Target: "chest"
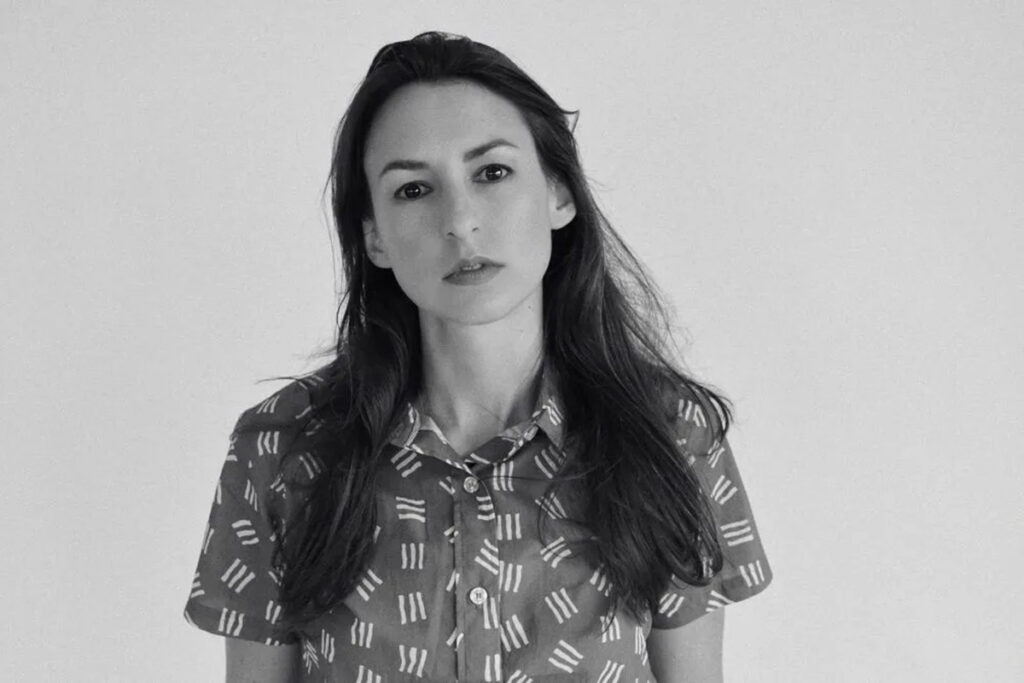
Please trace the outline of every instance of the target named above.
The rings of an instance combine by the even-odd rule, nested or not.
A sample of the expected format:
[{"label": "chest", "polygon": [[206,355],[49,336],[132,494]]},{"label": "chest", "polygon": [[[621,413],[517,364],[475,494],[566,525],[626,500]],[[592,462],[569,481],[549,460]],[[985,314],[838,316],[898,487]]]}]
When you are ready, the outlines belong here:
[{"label": "chest", "polygon": [[564,455],[544,438],[523,443],[497,438],[471,448],[472,464],[408,449],[396,449],[387,460],[378,480],[374,559],[340,609],[310,634],[311,639],[331,638],[341,661],[362,664],[367,671],[383,672],[398,666],[402,673],[426,680],[596,681],[606,669],[622,680],[650,680],[643,646],[648,630],[622,611],[609,616],[611,586],[599,567],[592,566],[575,545],[587,533],[568,519],[579,516],[579,499],[567,485],[554,489],[550,486]]}]

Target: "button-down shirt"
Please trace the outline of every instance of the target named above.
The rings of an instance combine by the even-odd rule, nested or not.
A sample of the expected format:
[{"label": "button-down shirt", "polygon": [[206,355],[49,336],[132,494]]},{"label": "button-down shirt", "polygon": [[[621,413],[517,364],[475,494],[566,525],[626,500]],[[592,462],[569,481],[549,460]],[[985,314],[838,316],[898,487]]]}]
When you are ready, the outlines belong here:
[{"label": "button-down shirt", "polygon": [[[273,549],[297,500],[276,468],[285,452],[296,453],[295,466],[310,480],[323,470],[323,461],[307,444],[320,425],[311,417],[310,388],[323,382],[323,369],[290,384],[244,412],[236,424],[218,482],[185,614],[190,623],[209,632],[276,645],[300,643],[305,680],[380,683],[395,681],[463,681],[640,683],[653,681],[645,641],[652,628],[676,628],[713,610],[761,592],[772,578],[736,464],[727,441],[704,453],[692,453],[685,446],[708,422],[697,404],[680,397],[674,423],[681,456],[694,469],[714,512],[725,563],[708,587],[674,586],[665,591],[655,612],[638,621],[622,608],[609,620],[611,584],[602,571],[569,548],[580,532],[564,521],[579,510],[571,495],[543,495],[563,458],[563,413],[551,374],[543,372],[539,397],[530,418],[507,429],[466,455],[457,454],[431,417],[406,403],[404,419],[391,435],[377,480],[378,521],[373,559],[344,603],[297,633],[280,626],[279,569],[272,566]],[[547,516],[544,541],[537,532],[538,515]]]}]

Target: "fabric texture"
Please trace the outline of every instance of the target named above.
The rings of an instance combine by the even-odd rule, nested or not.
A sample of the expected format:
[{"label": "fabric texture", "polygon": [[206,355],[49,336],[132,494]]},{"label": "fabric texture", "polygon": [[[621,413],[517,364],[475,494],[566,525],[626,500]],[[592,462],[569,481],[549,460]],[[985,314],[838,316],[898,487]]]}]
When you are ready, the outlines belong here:
[{"label": "fabric texture", "polygon": [[[463,458],[450,447],[434,420],[408,403],[404,422],[392,433],[378,478],[374,560],[343,604],[300,633],[281,628],[278,590],[281,574],[271,560],[285,520],[297,502],[278,467],[284,453],[295,453],[293,474],[313,479],[323,466],[308,440],[320,426],[311,418],[310,389],[323,381],[323,369],[290,384],[242,413],[234,428],[216,489],[184,615],[191,624],[213,633],[275,645],[301,644],[304,680],[385,683],[392,681],[504,681],[515,683],[568,681],[653,682],[645,641],[652,628],[677,628],[711,611],[760,593],[773,579],[729,442],[694,452],[687,445],[706,444],[707,418],[696,403],[679,397],[673,421],[681,456],[695,471],[715,515],[725,563],[707,587],[678,584],[665,591],[655,612],[639,622],[622,608],[608,621],[611,586],[601,570],[571,551],[568,542],[580,538],[578,527],[560,524],[576,510],[571,496],[543,495],[565,453],[561,403],[550,374],[545,370],[535,410],[529,419],[502,432]],[[547,516],[544,542],[537,532],[538,514]]]}]

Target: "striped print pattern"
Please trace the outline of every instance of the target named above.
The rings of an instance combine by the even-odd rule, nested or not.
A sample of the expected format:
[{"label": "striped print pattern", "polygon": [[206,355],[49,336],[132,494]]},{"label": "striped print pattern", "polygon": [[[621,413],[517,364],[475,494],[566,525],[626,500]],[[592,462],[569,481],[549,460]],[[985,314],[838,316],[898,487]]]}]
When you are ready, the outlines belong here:
[{"label": "striped print pattern", "polygon": [[584,502],[572,487],[549,488],[572,454],[566,451],[564,412],[551,375],[545,372],[537,405],[529,417],[467,453],[456,453],[434,420],[408,404],[389,439],[377,478],[377,519],[372,536],[373,557],[343,601],[317,620],[293,631],[287,626],[281,592],[285,568],[275,563],[275,550],[304,499],[294,484],[309,483],[326,474],[330,460],[317,444],[324,425],[312,417],[310,392],[324,383],[318,374],[284,387],[244,412],[232,431],[201,542],[196,571],[190,577],[184,617],[190,624],[212,633],[274,645],[295,644],[300,648],[303,681],[340,680],[375,683],[392,680],[543,682],[561,679],[605,683],[653,683],[646,640],[652,628],[674,628],[763,591],[773,577],[729,442],[708,440],[708,414],[692,397],[667,397],[665,406],[681,462],[693,469],[713,514],[725,563],[707,586],[689,586],[673,577],[651,610],[638,619],[624,609],[608,614],[615,587],[604,566],[594,566],[575,546],[589,532],[571,521],[580,519]]}]

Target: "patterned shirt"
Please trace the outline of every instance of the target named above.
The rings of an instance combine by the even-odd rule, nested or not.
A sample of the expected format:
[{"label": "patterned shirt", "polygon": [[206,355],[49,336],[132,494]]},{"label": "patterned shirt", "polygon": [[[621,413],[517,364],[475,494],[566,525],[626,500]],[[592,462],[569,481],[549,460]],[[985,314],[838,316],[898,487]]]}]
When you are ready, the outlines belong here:
[{"label": "patterned shirt", "polygon": [[[677,628],[715,609],[760,593],[773,579],[728,441],[696,455],[685,448],[708,423],[698,404],[680,398],[673,423],[680,451],[695,472],[715,514],[725,565],[708,586],[667,589],[653,614],[647,611],[640,622],[622,608],[609,620],[611,584],[602,571],[566,547],[578,527],[558,524],[576,509],[570,496],[542,496],[563,457],[563,415],[552,377],[545,371],[532,417],[507,429],[463,457],[451,447],[433,419],[408,403],[403,422],[391,435],[378,479],[374,558],[345,602],[298,633],[282,630],[277,592],[281,575],[271,560],[283,520],[297,502],[277,470],[282,455],[291,451],[302,474],[312,480],[323,466],[306,439],[320,427],[311,417],[310,388],[324,382],[323,369],[290,384],[242,413],[230,438],[184,615],[190,623],[209,632],[275,645],[300,643],[304,680],[373,683],[408,681],[543,683],[594,681],[601,683],[652,683],[646,641],[651,629]],[[537,532],[537,515],[547,515],[544,544]]]}]

